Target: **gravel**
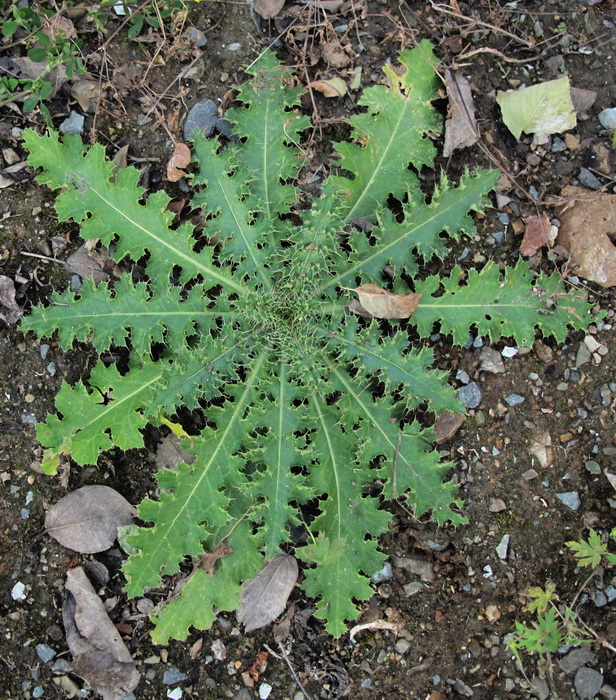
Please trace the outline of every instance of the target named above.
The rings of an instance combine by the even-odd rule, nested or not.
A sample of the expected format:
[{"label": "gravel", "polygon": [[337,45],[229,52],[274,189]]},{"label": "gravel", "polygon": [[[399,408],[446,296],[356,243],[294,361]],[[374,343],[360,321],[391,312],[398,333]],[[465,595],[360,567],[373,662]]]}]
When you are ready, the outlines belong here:
[{"label": "gravel", "polygon": [[482,396],[480,388],[476,382],[472,382],[460,388],[458,392],[458,400],[468,409],[476,408],[481,404]]},{"label": "gravel", "polygon": [[576,672],[574,680],[574,688],[580,700],[589,700],[595,697],[599,693],[604,682],[603,675],[594,669],[583,667]]}]

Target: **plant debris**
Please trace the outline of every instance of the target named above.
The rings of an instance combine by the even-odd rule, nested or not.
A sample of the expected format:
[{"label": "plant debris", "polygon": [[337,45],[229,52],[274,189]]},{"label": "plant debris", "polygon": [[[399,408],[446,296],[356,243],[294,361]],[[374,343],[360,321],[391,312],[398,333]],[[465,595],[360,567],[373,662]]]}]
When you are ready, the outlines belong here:
[{"label": "plant debris", "polygon": [[82,568],[77,567],[68,571],[65,588],[66,594],[63,609],[63,619],[68,647],[73,657],[72,671],[85,680],[96,692],[101,694],[104,700],[121,700],[139,684],[140,675],[131,656],[118,631],[109,618],[102,601],[96,593]]},{"label": "plant debris", "polygon": [[240,597],[241,606],[237,611],[236,615],[238,622],[244,624],[247,633],[264,627],[272,622],[282,614],[298,577],[298,567],[297,560],[291,555],[279,554],[258,573],[256,577],[242,584],[243,591]]},{"label": "plant debris", "polygon": [[110,548],[117,538],[119,526],[132,524],[137,509],[115,490],[103,485],[92,485],[82,487],[68,494],[54,505],[49,511],[45,519],[45,526],[48,533],[66,548],[82,553],[95,553],[104,551]]}]

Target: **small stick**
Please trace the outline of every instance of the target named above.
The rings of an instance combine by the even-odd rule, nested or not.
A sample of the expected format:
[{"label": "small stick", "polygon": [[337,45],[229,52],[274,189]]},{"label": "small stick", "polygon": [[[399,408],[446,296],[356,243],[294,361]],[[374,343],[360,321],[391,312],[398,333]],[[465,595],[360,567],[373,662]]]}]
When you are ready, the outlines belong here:
[{"label": "small stick", "polygon": [[56,263],[62,265],[66,270],[67,266],[67,263],[58,259],[43,255],[37,254],[32,253],[24,251],[20,251],[20,254],[28,257],[32,257]]}]

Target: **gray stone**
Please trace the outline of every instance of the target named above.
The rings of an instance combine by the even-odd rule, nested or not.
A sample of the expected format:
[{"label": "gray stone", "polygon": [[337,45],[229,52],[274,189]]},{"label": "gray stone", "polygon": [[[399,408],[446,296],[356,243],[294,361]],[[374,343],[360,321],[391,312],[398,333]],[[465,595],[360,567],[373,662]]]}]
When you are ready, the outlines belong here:
[{"label": "gray stone", "polygon": [[187,674],[182,672],[178,669],[174,667],[169,667],[164,673],[162,681],[164,685],[171,685],[182,681],[187,679]]},{"label": "gray stone", "polygon": [[599,113],[598,117],[599,121],[604,128],[612,131],[616,130],[616,107],[608,108]]},{"label": "gray stone", "polygon": [[580,507],[581,503],[580,498],[578,493],[574,491],[571,492],[557,493],[556,496],[563,504],[572,510],[577,511]]},{"label": "gray stone", "polygon": [[395,648],[396,653],[402,654],[406,653],[409,649],[411,645],[409,641],[405,639],[401,639],[396,643]]},{"label": "gray stone", "polygon": [[531,678],[532,691],[535,696],[540,700],[547,700],[550,694],[549,687],[545,680],[535,675]]},{"label": "gray stone", "polygon": [[578,180],[580,184],[589,189],[595,190],[599,190],[601,187],[601,182],[591,171],[586,168],[581,167],[578,176]]},{"label": "gray stone", "polygon": [[587,664],[593,664],[596,662],[597,658],[590,648],[586,647],[572,649],[568,654],[558,661],[560,667],[566,674],[573,675],[578,669]]},{"label": "gray stone", "polygon": [[413,582],[403,586],[404,593],[408,598],[422,591],[426,588],[425,584],[418,582]]},{"label": "gray stone", "polygon": [[504,399],[506,403],[510,406],[515,406],[520,404],[525,401],[525,397],[522,396],[516,393],[511,393]]},{"label": "gray stone", "polygon": [[372,583],[377,584],[387,581],[392,579],[393,575],[391,564],[386,561],[381,570],[372,575],[371,578]]},{"label": "gray stone", "polygon": [[480,389],[476,382],[470,382],[468,385],[461,387],[458,393],[458,400],[468,409],[476,408],[480,405],[482,398],[481,390]]},{"label": "gray stone", "polygon": [[184,139],[191,139],[196,130],[202,131],[206,138],[212,137],[218,121],[218,107],[216,103],[208,98],[197,103],[190,109],[183,127]]},{"label": "gray stone", "polygon": [[59,129],[62,133],[69,135],[80,134],[83,132],[85,117],[72,110],[71,111],[69,117],[60,124]]},{"label": "gray stone", "polygon": [[590,351],[584,342],[581,342],[578,349],[576,357],[576,367],[579,367],[587,363],[591,360],[591,353]]},{"label": "gray stone", "polygon": [[42,662],[46,663],[56,656],[56,651],[46,644],[39,644],[35,647],[37,655]]},{"label": "gray stone", "polygon": [[552,144],[551,151],[554,153],[562,152],[566,150],[566,145],[564,141],[558,137],[555,137]]},{"label": "gray stone", "polygon": [[574,688],[580,700],[590,700],[598,694],[604,682],[603,675],[594,669],[583,667],[576,672],[574,679]]},{"label": "gray stone", "polygon": [[480,370],[496,374],[505,372],[505,368],[503,360],[499,352],[489,347],[483,347],[480,353],[479,359],[480,361]]},{"label": "gray stone", "polygon": [[404,557],[394,557],[394,565],[398,568],[404,569],[420,578],[423,582],[432,582],[434,579],[434,574],[432,564],[421,557],[415,556],[408,556]]}]

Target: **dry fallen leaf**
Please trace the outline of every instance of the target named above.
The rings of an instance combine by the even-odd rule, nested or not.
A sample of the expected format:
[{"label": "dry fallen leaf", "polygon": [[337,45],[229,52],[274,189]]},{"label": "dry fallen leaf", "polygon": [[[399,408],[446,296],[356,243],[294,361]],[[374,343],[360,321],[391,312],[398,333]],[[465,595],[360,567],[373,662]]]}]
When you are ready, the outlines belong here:
[{"label": "dry fallen leaf", "polygon": [[48,534],[66,548],[82,553],[94,553],[104,551],[110,548],[116,540],[118,526],[131,524],[137,511],[124,497],[112,488],[102,485],[83,486],[66,495],[49,510],[45,519],[45,526]]},{"label": "dry fallen leaf", "polygon": [[534,255],[539,248],[548,245],[551,228],[551,223],[549,218],[545,214],[540,216],[536,215],[530,216],[525,220],[525,233],[520,248],[520,254],[528,257]]},{"label": "dry fallen leaf", "polygon": [[167,179],[171,182],[175,182],[180,180],[186,175],[186,171],[191,159],[191,155],[189,147],[185,143],[179,142],[175,144],[174,151],[167,164]]},{"label": "dry fallen leaf", "polygon": [[10,326],[21,318],[23,312],[16,302],[15,297],[16,292],[13,280],[4,275],[0,275],[0,319]]},{"label": "dry fallen leaf", "polygon": [[49,98],[53,98],[61,87],[69,80],[64,64],[56,65],[51,71],[47,72],[48,66],[47,61],[36,62],[25,56],[23,57],[14,57],[10,60],[17,64],[22,74],[20,77],[26,77],[35,80],[40,77],[45,73],[44,80],[51,83],[53,88]]},{"label": "dry fallen leaf", "polygon": [[105,265],[110,259],[107,249],[104,247],[97,248],[98,241],[92,240],[83,244],[73,253],[67,259],[65,265],[67,271],[73,274],[76,274],[83,278],[92,277],[94,282],[98,284],[107,278],[107,274],[104,269]]},{"label": "dry fallen leaf", "polygon": [[103,91],[99,84],[90,80],[81,79],[72,83],[70,87],[71,94],[77,101],[84,112],[95,112],[103,96]]},{"label": "dry fallen leaf", "polygon": [[450,108],[450,115],[445,124],[445,139],[443,155],[448,158],[455,149],[469,147],[478,141],[478,132],[473,99],[470,85],[461,73],[453,72],[447,69],[445,73],[445,79]]},{"label": "dry fallen leaf", "polygon": [[341,97],[347,93],[347,86],[344,80],[340,78],[333,78],[329,80],[324,80],[312,81],[308,86],[322,93],[326,98]]},{"label": "dry fallen leaf", "polygon": [[243,591],[240,597],[241,608],[236,613],[237,621],[245,625],[245,631],[249,632],[264,627],[281,615],[285,608],[288,599],[298,578],[298,567],[296,559],[292,555],[279,554],[260,571],[255,578],[242,584]]},{"label": "dry fallen leaf", "polygon": [[204,569],[211,577],[213,575],[216,562],[220,559],[233,554],[233,550],[224,539],[214,548],[213,552],[205,552],[198,558],[197,567]]},{"label": "dry fallen leaf", "polygon": [[588,112],[596,100],[597,96],[597,91],[580,88],[571,87],[570,92],[572,102],[576,114],[582,114]]},{"label": "dry fallen leaf", "polygon": [[[394,294],[385,289],[381,288],[376,285],[369,283],[353,289],[358,295],[361,308],[371,316],[378,318],[387,319],[397,318],[398,319],[409,318],[416,309],[421,298],[421,294],[411,293],[407,295]],[[349,305],[350,310],[355,311],[352,305]]]},{"label": "dry fallen leaf", "polygon": [[254,0],[253,10],[264,19],[272,19],[278,14],[285,4],[285,0]]},{"label": "dry fallen leaf", "polygon": [[66,594],[63,610],[63,619],[68,647],[73,657],[72,672],[82,678],[98,693],[106,700],[121,700],[139,684],[140,675],[131,656],[118,631],[109,618],[101,600],[94,590],[82,568],[78,567],[68,571],[65,588]]},{"label": "dry fallen leaf", "polygon": [[567,185],[561,193],[561,197],[571,201],[555,208],[561,222],[557,242],[568,250],[575,267],[574,272],[585,279],[593,281],[606,288],[616,286],[616,247],[612,241],[616,236],[616,195],[591,192],[582,188]]}]

